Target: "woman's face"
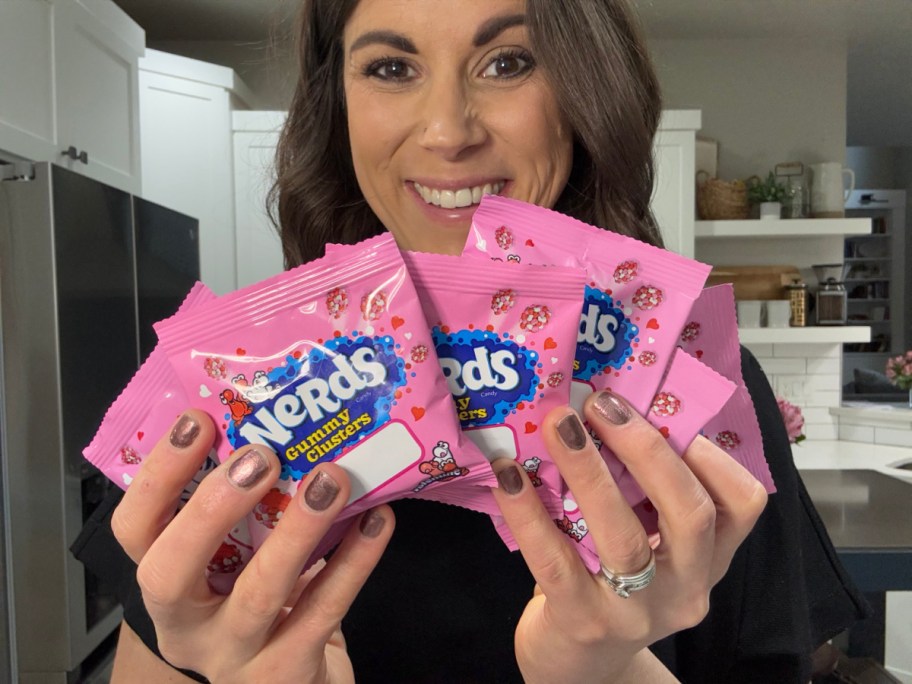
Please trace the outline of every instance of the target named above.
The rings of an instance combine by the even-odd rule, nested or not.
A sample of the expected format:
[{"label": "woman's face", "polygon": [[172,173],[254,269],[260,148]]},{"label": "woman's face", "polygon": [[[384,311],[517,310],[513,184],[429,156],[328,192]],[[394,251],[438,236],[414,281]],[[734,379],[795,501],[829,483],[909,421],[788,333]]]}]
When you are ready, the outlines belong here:
[{"label": "woman's face", "polygon": [[545,74],[536,67],[524,22],[525,0],[360,0],[344,30],[344,84],[352,155],[358,183],[372,210],[404,249],[461,254],[473,214],[483,192],[493,192],[543,206],[553,206],[567,182],[572,162],[572,133],[562,114]]}]

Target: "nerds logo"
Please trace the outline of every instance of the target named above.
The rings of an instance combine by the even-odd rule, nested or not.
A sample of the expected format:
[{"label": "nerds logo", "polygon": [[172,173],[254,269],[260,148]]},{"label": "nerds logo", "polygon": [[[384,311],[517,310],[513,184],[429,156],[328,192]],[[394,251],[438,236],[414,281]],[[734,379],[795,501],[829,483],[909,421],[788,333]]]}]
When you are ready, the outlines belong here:
[{"label": "nerds logo", "polygon": [[580,322],[577,347],[575,380],[587,380],[608,367],[619,369],[626,363],[632,351],[632,344],[638,332],[637,328],[613,302],[610,296],[599,290],[587,286],[585,300]]},{"label": "nerds logo", "polygon": [[452,395],[460,408],[460,416],[470,417],[462,426],[499,423],[522,401],[529,401],[534,398],[538,380],[536,369],[538,355],[508,339],[502,339],[492,332],[466,330],[445,334],[435,327],[432,333],[440,364]]}]

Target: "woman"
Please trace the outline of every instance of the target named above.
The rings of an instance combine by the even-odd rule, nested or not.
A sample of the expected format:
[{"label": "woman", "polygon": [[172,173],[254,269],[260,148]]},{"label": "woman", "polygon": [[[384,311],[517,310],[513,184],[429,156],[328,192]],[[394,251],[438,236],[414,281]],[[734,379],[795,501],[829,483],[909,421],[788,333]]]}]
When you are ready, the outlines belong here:
[{"label": "woman", "polygon": [[[720,450],[701,437],[678,459],[661,436],[616,396],[606,392],[589,398],[584,417],[639,481],[660,513],[661,537],[651,541],[621,496],[576,414],[568,407],[554,410],[541,427],[549,452],[578,499],[603,563],[618,575],[637,575],[655,563],[655,580],[626,600],[603,576],[590,576],[543,509],[524,472],[510,460],[496,460],[497,500],[523,554],[508,554],[484,517],[449,507],[407,500],[391,507],[381,506],[363,515],[327,563],[299,579],[296,572],[348,497],[346,473],[332,464],[320,465],[227,597],[213,595],[204,578],[205,564],[223,534],[264,495],[279,473],[276,458],[263,447],[244,448],[210,475],[180,514],[172,520],[175,496],[205,457],[215,435],[212,423],[199,411],[188,411],[147,459],[112,519],[113,532],[137,568],[144,604],[128,601],[115,670],[115,681],[180,681],[183,676],[149,652],[157,646],[168,661],[218,681],[333,681],[347,679],[390,681],[512,681],[622,681],[675,679],[647,647],[661,638],[702,622],[711,592],[767,502],[762,487]],[[658,89],[643,46],[620,0],[348,0],[308,0],[301,29],[301,76],[278,156],[278,207],[287,264],[292,266],[320,255],[326,241],[351,242],[388,229],[403,249],[460,253],[479,194],[487,190],[550,207],[656,244],[660,241],[648,208],[652,185],[651,146],[659,115]],[[721,615],[743,615],[739,606],[722,606]],[[379,578],[366,579],[380,561]]]}]

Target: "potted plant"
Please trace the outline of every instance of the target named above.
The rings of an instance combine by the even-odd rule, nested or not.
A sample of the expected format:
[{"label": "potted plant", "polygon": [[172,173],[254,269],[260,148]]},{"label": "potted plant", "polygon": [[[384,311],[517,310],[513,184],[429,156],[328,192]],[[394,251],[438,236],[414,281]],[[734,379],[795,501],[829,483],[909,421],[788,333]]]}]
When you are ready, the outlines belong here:
[{"label": "potted plant", "polygon": [[755,176],[748,180],[748,199],[751,204],[758,204],[760,208],[760,219],[777,219],[781,217],[782,201],[787,197],[787,189],[785,185],[777,180],[775,175],[770,171],[765,181]]}]

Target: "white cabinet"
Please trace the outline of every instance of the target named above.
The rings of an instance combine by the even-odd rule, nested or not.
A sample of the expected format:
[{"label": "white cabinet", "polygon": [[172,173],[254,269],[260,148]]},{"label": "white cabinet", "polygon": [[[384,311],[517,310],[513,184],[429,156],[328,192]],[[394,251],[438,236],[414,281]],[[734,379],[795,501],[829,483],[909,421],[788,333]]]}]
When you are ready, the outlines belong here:
[{"label": "white cabinet", "polygon": [[54,67],[52,45],[53,8],[50,2],[31,0],[0,0],[0,150],[27,159],[44,160],[56,151],[54,88]]},{"label": "white cabinet", "polygon": [[266,207],[266,198],[274,180],[274,157],[280,131],[285,119],[285,113],[264,111],[248,112],[234,112],[233,129],[236,218],[237,278],[238,287],[246,286],[282,271],[284,265],[280,240],[277,230],[269,219]]},{"label": "white cabinet", "polygon": [[651,206],[665,243],[666,248],[692,258],[694,253],[695,179],[695,133],[701,126],[701,112],[697,110],[670,110],[663,112],[654,146],[656,173],[655,185]]},{"label": "white cabinet", "polygon": [[[109,0],[1,0],[0,5],[0,131],[0,149],[9,157],[53,162],[129,192],[140,192],[141,182],[138,103],[137,62],[144,49],[144,31]],[[72,148],[71,156],[63,154]]]},{"label": "white cabinet", "polygon": [[145,199],[197,218],[200,223],[200,258],[201,280],[219,295],[237,289],[233,161],[232,134],[232,110],[247,107],[252,98],[247,88],[232,69],[149,49],[140,62],[140,95],[143,189],[142,195]]}]

